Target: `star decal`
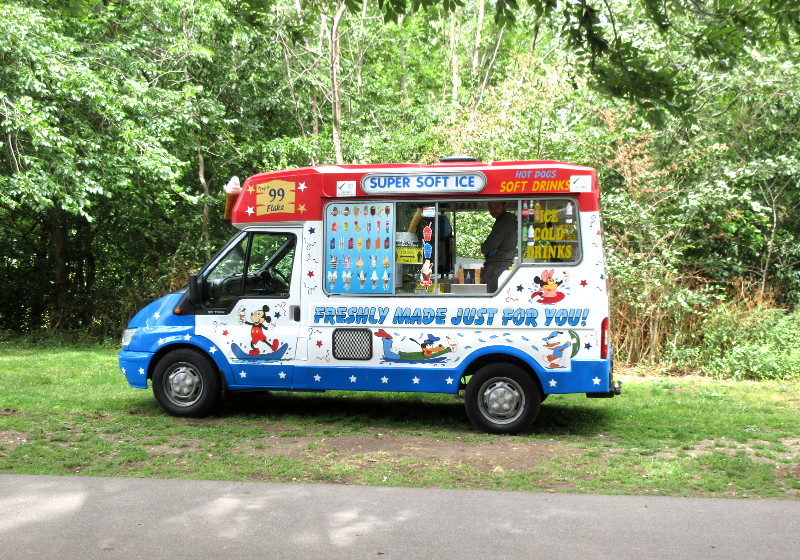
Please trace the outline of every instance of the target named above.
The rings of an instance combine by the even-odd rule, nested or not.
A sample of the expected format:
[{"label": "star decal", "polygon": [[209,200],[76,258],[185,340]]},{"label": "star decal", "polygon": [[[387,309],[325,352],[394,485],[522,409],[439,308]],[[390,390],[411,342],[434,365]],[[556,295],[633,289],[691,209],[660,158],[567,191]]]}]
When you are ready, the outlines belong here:
[{"label": "star decal", "polygon": [[314,276],[314,272],[310,270],[309,270],[307,274],[307,275],[309,278],[313,278]]},{"label": "star decal", "polygon": [[299,191],[304,192],[305,189],[308,188],[304,181],[298,184],[298,190],[301,190]]},{"label": "star decal", "polygon": [[160,319],[160,314],[161,313],[157,312],[154,314],[154,318],[156,319]]},{"label": "star decal", "polygon": [[446,381],[448,385],[452,385],[454,381],[454,379],[450,377],[449,376],[446,380]]},{"label": "star decal", "polygon": [[191,335],[187,333],[184,337],[184,340],[188,341],[191,340]]},{"label": "star decal", "polygon": [[412,380],[414,384],[418,384],[420,383],[420,379],[419,378],[415,376]]},{"label": "star decal", "polygon": [[217,351],[217,348],[215,346],[211,346],[209,350],[210,353],[213,354]]},{"label": "star decal", "polygon": [[225,336],[229,336],[229,331],[225,330],[223,330],[222,335]]},{"label": "star decal", "polygon": [[389,380],[386,376],[385,376],[381,378],[382,383],[387,384]]},{"label": "star decal", "polygon": [[319,339],[316,343],[317,348],[318,347],[322,347],[323,346],[323,342],[320,340]]},{"label": "star decal", "polygon": [[586,350],[590,350],[592,347],[593,346],[589,343],[586,343],[584,346]]},{"label": "star decal", "polygon": [[600,381],[602,381],[598,378],[596,377],[592,380],[594,385],[600,385]]},{"label": "star decal", "polygon": [[309,230],[309,234],[313,234],[315,233],[315,229],[314,227],[310,227]]},{"label": "star decal", "polygon": [[138,374],[144,375],[145,373],[145,371],[143,367],[140,367],[138,371],[140,373]]},{"label": "star decal", "polygon": [[549,382],[550,387],[555,387],[557,386],[557,382],[553,379],[552,378]]},{"label": "star decal", "polygon": [[124,374],[122,375],[126,375],[126,373],[127,373],[125,368],[123,367],[122,366],[121,371]]},{"label": "star decal", "polygon": [[241,371],[239,374],[242,379],[245,379],[247,375],[245,371]]},{"label": "star decal", "polygon": [[521,285],[518,285],[516,288],[518,292],[522,292],[524,289],[525,288]]},{"label": "star decal", "polygon": [[357,381],[357,377],[356,376],[352,376],[348,379],[352,382],[350,383],[355,383]]},{"label": "star decal", "polygon": [[580,286],[584,287],[588,286],[588,282],[585,280],[581,280],[580,285]]},{"label": "star decal", "polygon": [[321,376],[317,374],[313,377],[316,382],[322,381],[321,380]]},{"label": "star decal", "polygon": [[252,194],[256,190],[254,185],[252,183],[248,188],[248,192]]},{"label": "star decal", "polygon": [[251,206],[246,209],[246,213],[250,216],[252,217],[252,216],[255,212],[255,211],[254,207]]},{"label": "star decal", "polygon": [[278,374],[280,379],[285,379],[286,377],[286,373],[282,371]]},{"label": "star decal", "polygon": [[298,212],[302,214],[303,213],[307,211],[306,205],[302,204],[298,206]]},{"label": "star decal", "polygon": [[277,319],[280,318],[281,315],[280,312],[276,312],[275,314],[275,318]]},{"label": "star decal", "polygon": [[165,341],[165,339],[163,338],[159,338],[157,342],[159,345],[163,345]]}]

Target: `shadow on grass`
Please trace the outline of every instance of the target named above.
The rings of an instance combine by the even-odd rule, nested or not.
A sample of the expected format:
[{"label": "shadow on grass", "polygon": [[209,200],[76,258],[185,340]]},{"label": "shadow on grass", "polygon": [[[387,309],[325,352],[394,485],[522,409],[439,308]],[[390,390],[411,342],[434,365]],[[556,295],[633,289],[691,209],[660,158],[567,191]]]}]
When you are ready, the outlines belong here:
[{"label": "shadow on grass", "polygon": [[[424,395],[408,393],[331,393],[319,394],[272,392],[235,394],[227,398],[214,415],[215,419],[233,418],[244,420],[249,418],[327,428],[334,424],[345,430],[396,430],[449,432],[461,434],[467,432],[480,433],[470,422],[465,412],[463,400],[449,395]],[[523,434],[543,437],[573,435],[590,436],[612,429],[612,413],[603,409],[581,405],[579,401],[572,402],[550,399],[542,405],[537,421]]]}]

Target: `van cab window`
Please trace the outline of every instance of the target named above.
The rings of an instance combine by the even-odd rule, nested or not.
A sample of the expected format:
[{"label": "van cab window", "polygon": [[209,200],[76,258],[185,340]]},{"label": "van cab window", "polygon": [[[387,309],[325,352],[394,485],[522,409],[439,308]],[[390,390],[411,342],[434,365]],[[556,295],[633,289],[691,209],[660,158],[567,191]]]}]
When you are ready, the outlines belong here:
[{"label": "van cab window", "polygon": [[207,308],[229,308],[241,297],[285,297],[289,295],[296,240],[294,235],[268,232],[252,232],[239,240],[230,247],[204,276],[203,306]]}]

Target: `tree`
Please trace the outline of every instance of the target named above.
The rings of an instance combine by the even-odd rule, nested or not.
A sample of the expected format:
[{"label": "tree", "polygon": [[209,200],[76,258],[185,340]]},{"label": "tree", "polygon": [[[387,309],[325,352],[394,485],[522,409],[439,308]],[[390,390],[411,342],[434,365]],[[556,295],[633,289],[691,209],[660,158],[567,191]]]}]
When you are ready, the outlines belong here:
[{"label": "tree", "polygon": [[[800,35],[800,7],[790,2],[777,4],[772,0],[718,0],[710,6],[691,0],[638,0],[634,2],[613,0],[526,0],[537,20],[559,31],[565,38],[568,46],[575,54],[576,71],[586,77],[593,88],[600,92],[636,103],[657,121],[663,111],[680,116],[690,116],[693,98],[689,79],[671,57],[669,52],[653,47],[652,34],[662,36],[675,35],[681,37],[697,59],[712,61],[720,67],[729,67],[747,54],[747,47],[792,42]],[[424,8],[440,5],[449,11],[456,11],[464,3],[454,0],[378,0],[386,19],[395,20],[418,5]],[[502,26],[513,24],[522,10],[517,0],[496,0],[495,5],[495,21]],[[652,33],[638,35],[629,33],[627,23],[641,18],[647,21]]]}]

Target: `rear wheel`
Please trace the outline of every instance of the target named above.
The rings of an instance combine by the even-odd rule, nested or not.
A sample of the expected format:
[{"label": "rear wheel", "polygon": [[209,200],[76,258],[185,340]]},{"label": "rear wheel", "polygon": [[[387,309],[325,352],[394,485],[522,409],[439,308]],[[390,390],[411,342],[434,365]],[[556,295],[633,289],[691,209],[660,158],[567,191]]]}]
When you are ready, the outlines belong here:
[{"label": "rear wheel", "polygon": [[541,401],[541,395],[532,376],[514,364],[498,363],[484,366],[475,373],[467,385],[465,393],[465,405],[467,414],[474,425],[484,431],[496,434],[515,434],[530,426],[538,414]]},{"label": "rear wheel", "polygon": [[158,403],[165,411],[173,415],[189,417],[205,415],[213,409],[219,401],[221,393],[220,381],[215,369],[206,357],[191,349],[179,349],[166,354],[158,363],[153,373],[153,392]]}]

